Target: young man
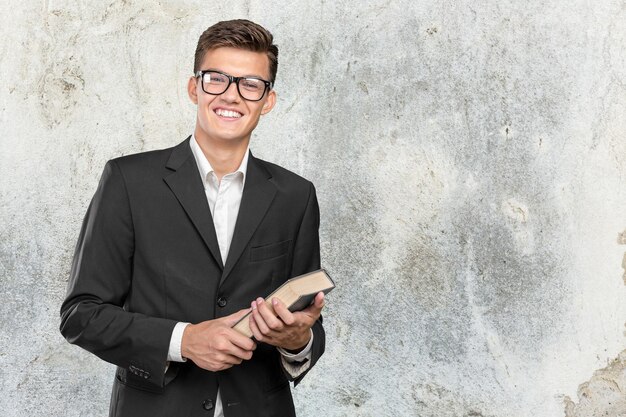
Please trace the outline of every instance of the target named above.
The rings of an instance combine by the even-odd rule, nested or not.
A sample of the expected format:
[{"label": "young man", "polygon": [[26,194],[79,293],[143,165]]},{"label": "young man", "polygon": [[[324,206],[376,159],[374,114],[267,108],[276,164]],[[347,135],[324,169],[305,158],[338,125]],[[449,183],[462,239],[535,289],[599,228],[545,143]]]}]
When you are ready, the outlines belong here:
[{"label": "young man", "polygon": [[[324,352],[325,336],[320,316],[324,301],[322,292],[305,311],[290,313],[282,303],[274,303],[276,317],[258,297],[265,296],[290,277],[319,269],[319,211],[313,184],[279,166],[257,159],[249,151],[249,139],[261,116],[271,112],[277,97],[272,88],[276,76],[278,51],[268,30],[247,20],[223,21],[207,29],[200,37],[196,51],[194,73],[187,86],[190,99],[198,106],[195,133],[174,148],[121,157],[108,162],[85,218],[74,257],[67,295],[61,309],[61,331],[67,340],[118,366],[111,399],[110,416],[226,416],[295,416],[288,380],[299,382]],[[256,342],[237,333],[230,327],[251,310],[250,323]]]}]

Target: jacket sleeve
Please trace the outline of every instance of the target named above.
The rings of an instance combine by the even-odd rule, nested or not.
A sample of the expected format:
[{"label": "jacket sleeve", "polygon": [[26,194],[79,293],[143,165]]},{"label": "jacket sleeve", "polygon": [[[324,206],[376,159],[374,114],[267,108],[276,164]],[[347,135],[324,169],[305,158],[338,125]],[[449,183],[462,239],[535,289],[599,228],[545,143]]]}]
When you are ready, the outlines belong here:
[{"label": "jacket sleeve", "polygon": [[[320,254],[319,231],[320,216],[318,203],[314,186],[311,182],[307,204],[297,236],[295,241],[291,274],[291,277],[301,275],[316,270],[320,268]],[[314,365],[324,352],[325,348],[325,333],[322,323],[321,315],[312,328],[313,334],[313,342],[311,350],[311,363],[307,370],[294,379],[290,375],[285,369],[285,374],[294,381],[294,386],[296,386]],[[281,366],[284,366],[281,360]]]},{"label": "jacket sleeve", "polygon": [[67,340],[93,353],[104,360],[119,366],[132,382],[155,388],[163,386],[168,346],[175,321],[147,316],[125,310],[124,305],[132,285],[134,242],[133,220],[126,186],[118,164],[114,161],[109,161],[105,168],[97,190],[90,204],[82,226],[74,256],[65,299],[61,307],[61,320],[60,331]]}]

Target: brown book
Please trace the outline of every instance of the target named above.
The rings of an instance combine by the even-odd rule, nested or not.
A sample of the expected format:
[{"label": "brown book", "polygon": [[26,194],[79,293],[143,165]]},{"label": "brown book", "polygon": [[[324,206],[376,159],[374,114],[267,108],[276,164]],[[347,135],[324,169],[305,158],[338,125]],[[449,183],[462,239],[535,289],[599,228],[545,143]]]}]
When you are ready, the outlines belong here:
[{"label": "brown book", "polygon": [[[303,310],[312,303],[317,293],[322,292],[326,294],[332,290],[335,286],[333,281],[324,269],[320,269],[315,271],[292,278],[287,281],[265,298],[265,303],[272,312],[274,311],[271,301],[273,298],[277,298],[283,302],[288,308],[292,312]],[[252,337],[252,332],[249,326],[249,318],[252,312],[249,312],[232,327],[247,337]]]}]

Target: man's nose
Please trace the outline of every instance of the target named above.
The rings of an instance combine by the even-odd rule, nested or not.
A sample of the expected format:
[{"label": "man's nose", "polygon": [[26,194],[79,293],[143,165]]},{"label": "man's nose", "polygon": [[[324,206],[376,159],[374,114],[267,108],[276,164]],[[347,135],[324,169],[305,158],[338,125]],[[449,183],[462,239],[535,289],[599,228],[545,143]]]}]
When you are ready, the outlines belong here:
[{"label": "man's nose", "polygon": [[223,99],[224,99],[229,102],[234,102],[239,101],[240,97],[237,86],[238,85],[234,82],[230,84],[226,90],[222,95]]}]

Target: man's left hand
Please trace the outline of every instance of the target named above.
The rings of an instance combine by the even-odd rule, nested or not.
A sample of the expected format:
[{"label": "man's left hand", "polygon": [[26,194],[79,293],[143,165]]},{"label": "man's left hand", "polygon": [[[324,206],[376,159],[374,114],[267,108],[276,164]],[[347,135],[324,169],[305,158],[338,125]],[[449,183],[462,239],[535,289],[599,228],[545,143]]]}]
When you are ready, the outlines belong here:
[{"label": "man's left hand", "polygon": [[324,305],[324,292],[319,292],[315,298],[313,304],[301,311],[297,312],[290,312],[284,303],[276,298],[269,301],[271,301],[274,312],[268,307],[263,299],[259,298],[251,303],[252,310],[252,314],[250,318],[250,328],[256,340],[265,343],[291,351],[296,351],[300,350],[306,346],[310,339],[311,335],[309,330],[321,315],[321,311]]}]

